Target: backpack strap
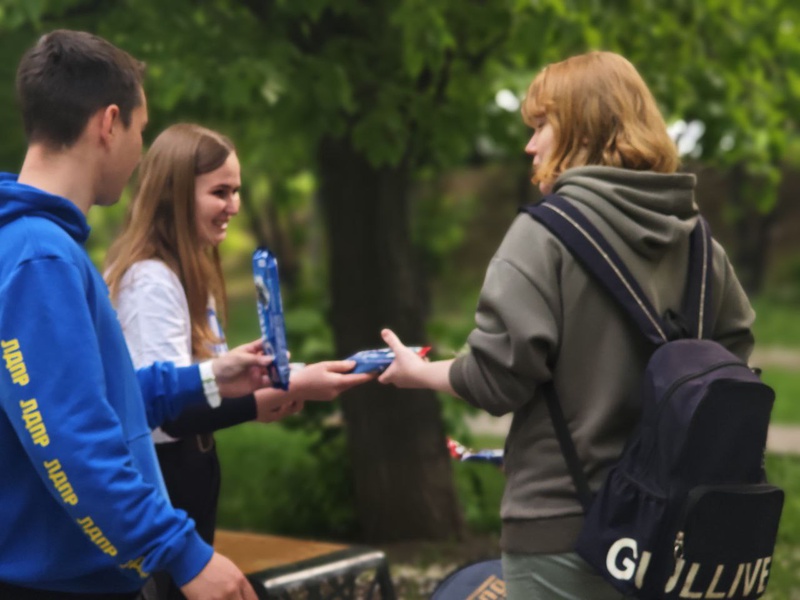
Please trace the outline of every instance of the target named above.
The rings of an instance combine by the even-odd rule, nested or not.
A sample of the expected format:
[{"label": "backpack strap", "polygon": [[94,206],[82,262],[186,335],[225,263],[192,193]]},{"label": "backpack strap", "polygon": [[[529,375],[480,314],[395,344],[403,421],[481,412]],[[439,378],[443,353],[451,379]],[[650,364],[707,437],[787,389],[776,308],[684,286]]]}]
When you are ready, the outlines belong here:
[{"label": "backpack strap", "polygon": [[578,498],[585,512],[589,510],[593,497],[588,481],[580,461],[559,400],[553,382],[551,381],[543,385],[543,391],[546,403],[561,451],[566,463],[576,490]]},{"label": "backpack strap", "polygon": [[552,232],[568,249],[580,264],[605,288],[636,324],[648,340],[657,346],[669,340],[667,328],[624,263],[596,228],[578,209],[565,199],[556,195],[548,195],[538,204],[525,206],[522,209]]},{"label": "backpack strap", "polygon": [[690,335],[699,339],[711,337],[713,328],[712,289],[713,271],[713,252],[712,239],[709,226],[703,217],[699,216],[698,221],[690,236],[689,265],[687,277],[687,283],[681,307],[681,313],[687,324]]}]

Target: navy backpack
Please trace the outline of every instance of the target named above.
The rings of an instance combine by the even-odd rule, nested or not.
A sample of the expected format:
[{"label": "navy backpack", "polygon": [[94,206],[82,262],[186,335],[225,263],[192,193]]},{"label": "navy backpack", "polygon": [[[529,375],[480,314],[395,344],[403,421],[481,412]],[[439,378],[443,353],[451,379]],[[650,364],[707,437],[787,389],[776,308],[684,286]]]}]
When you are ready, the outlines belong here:
[{"label": "navy backpack", "polygon": [[766,482],[764,459],[767,431],[775,393],[745,363],[711,339],[712,242],[707,223],[701,217],[691,237],[689,274],[680,314],[658,315],[618,255],[584,215],[566,199],[551,194],[538,204],[522,208],[556,236],[590,275],[613,297],[651,343],[654,350],[647,365],[640,394],[642,417],[619,459],[595,495],[590,489],[553,386],[546,386],[545,397],[559,442],[586,515],[575,551],[623,594],[645,599],[747,599],[760,597],[766,589],[784,497],[782,490]]}]

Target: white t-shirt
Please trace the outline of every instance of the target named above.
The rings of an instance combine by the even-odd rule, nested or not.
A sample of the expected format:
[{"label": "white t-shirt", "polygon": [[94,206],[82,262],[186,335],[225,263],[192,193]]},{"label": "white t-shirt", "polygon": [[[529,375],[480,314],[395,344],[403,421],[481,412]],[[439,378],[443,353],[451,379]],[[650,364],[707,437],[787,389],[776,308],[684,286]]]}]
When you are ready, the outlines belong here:
[{"label": "white t-shirt", "polygon": [[[135,368],[140,368],[158,361],[169,361],[180,367],[189,366],[197,362],[192,355],[191,340],[191,325],[188,302],[179,278],[162,260],[148,259],[133,264],[122,277],[117,300],[117,313]],[[209,301],[208,315],[212,331],[225,340],[216,315],[213,299]],[[153,430],[153,439],[157,444],[176,440],[159,429]],[[227,348],[224,342],[214,346],[213,351],[215,355],[225,352]]]}]

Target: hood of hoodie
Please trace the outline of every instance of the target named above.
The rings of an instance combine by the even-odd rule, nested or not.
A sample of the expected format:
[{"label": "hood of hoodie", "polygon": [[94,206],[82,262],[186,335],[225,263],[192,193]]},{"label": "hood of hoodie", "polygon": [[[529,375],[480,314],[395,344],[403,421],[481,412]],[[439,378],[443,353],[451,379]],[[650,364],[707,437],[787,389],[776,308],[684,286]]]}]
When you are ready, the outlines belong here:
[{"label": "hood of hoodie", "polygon": [[85,216],[74,203],[63,197],[51,194],[34,187],[18,183],[16,175],[8,173],[0,173],[0,227],[18,219],[29,216],[46,219],[56,224],[69,234],[78,244],[83,244],[89,236],[90,228]]},{"label": "hood of hoodie", "polygon": [[681,239],[685,239],[696,224],[699,212],[694,197],[696,179],[693,174],[681,173],[667,174],[610,167],[590,166],[570,169],[561,174],[555,183],[553,193],[564,195],[594,214],[593,222],[601,221],[632,250],[650,260],[655,260]]}]

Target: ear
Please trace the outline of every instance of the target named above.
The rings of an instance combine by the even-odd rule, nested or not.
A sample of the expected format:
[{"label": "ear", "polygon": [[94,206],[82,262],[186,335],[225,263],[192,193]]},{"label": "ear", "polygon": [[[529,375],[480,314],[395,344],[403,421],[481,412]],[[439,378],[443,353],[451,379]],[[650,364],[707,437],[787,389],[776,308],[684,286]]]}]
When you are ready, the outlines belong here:
[{"label": "ear", "polygon": [[120,109],[116,104],[112,104],[98,111],[99,121],[99,136],[101,144],[106,147],[110,147],[113,136],[117,131],[117,127],[120,122]]}]

